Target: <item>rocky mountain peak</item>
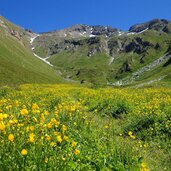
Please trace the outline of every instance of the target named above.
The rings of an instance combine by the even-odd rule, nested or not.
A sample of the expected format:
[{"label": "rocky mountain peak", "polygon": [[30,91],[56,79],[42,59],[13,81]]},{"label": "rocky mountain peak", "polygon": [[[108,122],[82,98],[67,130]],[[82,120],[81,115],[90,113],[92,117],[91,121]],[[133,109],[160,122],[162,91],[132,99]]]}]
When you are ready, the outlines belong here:
[{"label": "rocky mountain peak", "polygon": [[91,29],[91,26],[89,26],[85,24],[78,24],[74,25],[66,29],[66,30],[71,31],[83,32]]},{"label": "rocky mountain peak", "polygon": [[102,25],[91,26],[83,24],[78,24],[76,25],[75,25],[71,27],[66,29],[67,32],[76,32],[80,34],[80,35],[89,36],[87,37],[92,37],[102,35],[110,36],[114,35],[119,34],[119,30],[115,28],[113,28],[109,26],[100,26]]},{"label": "rocky mountain peak", "polygon": [[119,30],[111,27],[109,26],[103,26],[97,25],[99,26],[95,26],[91,27],[94,28],[92,30],[92,34],[97,35],[105,35],[110,36],[114,34],[118,34]]},{"label": "rocky mountain peak", "polygon": [[161,31],[166,32],[167,29],[166,29],[171,23],[169,20],[163,19],[155,19],[153,20],[152,20],[148,22],[140,24],[137,24],[130,27],[129,32],[135,32],[137,33],[142,31],[146,29],[151,30]]}]

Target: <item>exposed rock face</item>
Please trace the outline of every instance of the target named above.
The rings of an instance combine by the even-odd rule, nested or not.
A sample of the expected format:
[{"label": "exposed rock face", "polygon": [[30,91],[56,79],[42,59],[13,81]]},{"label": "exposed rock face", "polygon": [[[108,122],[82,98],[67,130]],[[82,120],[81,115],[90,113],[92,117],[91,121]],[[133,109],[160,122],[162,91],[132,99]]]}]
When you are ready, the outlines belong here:
[{"label": "exposed rock face", "polygon": [[[105,26],[90,26],[82,24],[78,24],[71,27],[67,28],[63,30],[56,31],[44,33],[34,40],[33,44],[35,48],[35,52],[39,53],[40,49],[44,49],[44,52],[43,57],[50,56],[61,52],[67,50],[67,51],[71,50],[72,51],[78,48],[79,46],[83,46],[87,45],[89,50],[87,54],[87,56],[91,56],[100,51],[101,51],[101,47],[103,46],[100,41],[100,36],[106,37],[104,38],[107,39],[113,36],[114,35],[119,35],[120,31],[114,28]],[[36,51],[36,47],[38,47],[38,51]]]},{"label": "exposed rock face", "polygon": [[171,58],[169,58],[169,60],[162,66],[167,67],[169,65],[171,65]]},{"label": "exposed rock face", "polygon": [[171,53],[171,46],[170,44],[166,52],[167,53],[170,55]]},{"label": "exposed rock face", "polygon": [[152,21],[141,24],[137,24],[132,26],[133,27],[130,27],[129,31],[131,32],[135,32],[137,33],[142,31],[146,29],[159,31],[168,32],[169,32],[169,24],[171,24],[171,22],[167,20],[163,19],[154,19],[156,20],[152,20]]},{"label": "exposed rock face", "polygon": [[130,52],[132,51],[138,54],[141,54],[147,51],[148,47],[152,47],[154,45],[152,44],[151,43],[147,41],[144,41],[140,38],[138,37],[134,39],[133,38],[132,42],[125,46],[124,50],[126,51],[124,52]]},{"label": "exposed rock face", "polygon": [[79,24],[72,26],[70,31],[76,31],[81,32],[89,30],[89,26],[82,24]]},{"label": "exposed rock face", "polygon": [[109,55],[112,56],[118,53],[122,50],[122,44],[120,40],[116,40],[112,41],[114,40],[109,40],[108,43]]},{"label": "exposed rock face", "polygon": [[89,45],[98,44],[100,43],[100,41],[99,37],[94,37],[87,39],[87,42]]},{"label": "exposed rock face", "polygon": [[19,40],[21,40],[23,35],[23,33],[20,33],[15,30],[11,30],[10,33],[10,34]]},{"label": "exposed rock face", "polygon": [[121,73],[126,72],[130,72],[131,70],[131,62],[130,64],[127,60],[123,65],[121,69],[120,70]]},{"label": "exposed rock face", "polygon": [[93,26],[92,29],[92,34],[95,35],[105,35],[110,36],[116,34],[118,34],[118,30],[114,28],[108,26],[104,27],[106,26]]},{"label": "exposed rock face", "polygon": [[153,45],[148,41],[144,41],[141,37],[137,37],[138,34],[145,30],[155,30],[161,32],[171,33],[171,24],[168,20],[160,19],[156,19],[142,24],[135,25],[130,28],[129,32],[132,32],[136,37],[129,39],[129,34],[126,33],[114,28],[106,26],[90,26],[82,24],[78,24],[68,28],[62,30],[46,33],[41,34],[34,42],[38,42],[34,45],[38,44],[40,49],[45,49],[44,52],[46,52],[44,57],[53,55],[61,52],[62,51],[73,51],[80,47],[80,46],[84,46],[88,47],[87,56],[92,56],[99,52],[104,52],[113,58],[118,54],[123,52],[124,53],[135,52],[133,53],[141,54],[140,62],[143,63],[145,55],[142,55],[146,53],[150,47],[154,47],[156,50],[160,49],[160,44]]},{"label": "exposed rock face", "polygon": [[167,25],[167,26],[163,28],[163,31],[166,33],[171,33],[171,24]]},{"label": "exposed rock face", "polygon": [[95,54],[96,53],[101,51],[100,46],[101,46],[99,37],[90,37],[92,38],[88,38],[84,40],[76,40],[72,39],[64,40],[64,42],[61,42],[54,44],[49,45],[48,49],[49,53],[49,55],[53,55],[59,53],[63,51],[72,50],[76,50],[78,47],[88,45],[89,49],[88,54],[87,52],[87,56],[89,56],[89,57]]},{"label": "exposed rock face", "polygon": [[157,43],[154,48],[157,50],[161,48],[161,47],[159,43]]}]

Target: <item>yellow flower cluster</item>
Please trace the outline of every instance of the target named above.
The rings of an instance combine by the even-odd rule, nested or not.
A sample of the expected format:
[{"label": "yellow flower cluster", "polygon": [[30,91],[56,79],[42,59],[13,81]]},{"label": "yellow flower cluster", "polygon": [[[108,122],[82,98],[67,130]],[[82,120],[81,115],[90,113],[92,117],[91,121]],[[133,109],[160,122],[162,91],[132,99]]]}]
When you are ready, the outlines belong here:
[{"label": "yellow flower cluster", "polygon": [[144,162],[143,164],[142,162],[141,166],[140,171],[150,171]]},{"label": "yellow flower cluster", "polygon": [[[122,114],[135,115],[135,117],[144,116],[149,116],[154,115],[160,118],[167,116],[167,112],[171,103],[171,89],[147,89],[143,90],[102,88],[96,90],[82,87],[67,85],[44,85],[40,86],[36,85],[21,85],[18,90],[13,91],[6,97],[0,98],[0,145],[4,153],[8,153],[8,149],[12,149],[16,154],[19,160],[21,159],[28,159],[33,168],[34,163],[31,163],[33,158],[37,161],[44,164],[56,162],[56,163],[69,162],[74,168],[74,165],[71,160],[78,163],[77,159],[84,158],[83,153],[84,144],[80,142],[82,138],[80,129],[86,126],[88,127],[86,135],[91,134],[90,125],[95,121],[90,118],[90,114],[94,116],[99,114],[110,115],[117,113]],[[130,131],[126,134],[131,138],[127,139],[133,143],[132,139],[137,140],[138,134],[135,137],[135,132]],[[109,123],[104,123],[101,127],[108,133],[112,127]],[[164,126],[169,130],[171,126],[171,120],[167,119]],[[143,162],[141,166],[141,171],[150,171]],[[109,137],[103,137],[98,141],[104,141],[108,142]],[[141,143],[139,146],[147,147],[147,145]],[[103,144],[99,144],[99,148],[103,149]],[[30,156],[34,152],[36,156]],[[90,161],[86,155],[86,160]]]},{"label": "yellow flower cluster", "polygon": [[136,138],[134,134],[133,136],[133,132],[129,131],[128,134],[130,137],[130,138],[135,139]]},{"label": "yellow flower cluster", "polygon": [[[61,158],[66,160],[66,156],[72,157],[77,156],[81,153],[80,148],[78,142],[74,141],[74,137],[70,133],[71,126],[77,127],[78,120],[83,120],[86,118],[86,114],[85,109],[82,104],[78,101],[73,100],[69,94],[63,92],[60,88],[58,93],[58,87],[55,91],[51,88],[47,90],[48,93],[52,91],[52,97],[48,98],[43,98],[39,101],[32,103],[32,97],[38,97],[44,93],[46,94],[46,90],[44,88],[43,92],[39,91],[29,91],[27,93],[27,88],[21,92],[18,94],[23,98],[15,99],[0,99],[0,134],[1,136],[0,141],[1,145],[5,147],[5,141],[8,140],[9,144],[14,145],[9,149],[14,147],[19,149],[22,156],[26,156],[32,153],[31,151],[37,148],[37,146],[44,148],[46,151],[47,157],[46,155],[43,162],[47,163],[51,160],[50,154],[54,151],[60,151]],[[55,96],[60,96],[62,100],[60,103],[56,103],[53,108],[49,108],[49,103],[55,94]],[[13,95],[15,98],[15,91]],[[68,88],[67,91],[71,91]],[[40,150],[36,152],[41,152]],[[70,124],[73,123],[73,125]]]}]

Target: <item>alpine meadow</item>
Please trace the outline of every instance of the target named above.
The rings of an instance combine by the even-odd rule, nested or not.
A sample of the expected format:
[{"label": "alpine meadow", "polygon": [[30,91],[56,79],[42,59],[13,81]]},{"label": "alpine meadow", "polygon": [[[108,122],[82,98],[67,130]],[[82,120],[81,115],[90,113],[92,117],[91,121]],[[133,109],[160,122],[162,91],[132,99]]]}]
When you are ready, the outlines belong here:
[{"label": "alpine meadow", "polygon": [[127,32],[109,26],[77,24],[67,28],[38,34],[29,29],[19,27],[0,15],[0,171],[90,171],[171,171],[171,161],[171,21],[164,19],[155,19],[144,23],[133,25]]}]

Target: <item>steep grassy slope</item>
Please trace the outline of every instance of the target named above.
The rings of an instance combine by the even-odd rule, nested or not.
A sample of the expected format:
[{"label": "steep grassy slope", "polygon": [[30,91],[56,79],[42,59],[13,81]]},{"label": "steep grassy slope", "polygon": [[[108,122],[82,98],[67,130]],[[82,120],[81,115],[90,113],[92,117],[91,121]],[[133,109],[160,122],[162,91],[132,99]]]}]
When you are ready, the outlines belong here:
[{"label": "steep grassy slope", "polygon": [[54,83],[61,82],[62,79],[56,74],[55,70],[35,57],[32,53],[30,49],[28,48],[29,42],[28,36],[22,36],[22,39],[16,35],[11,35],[14,31],[21,34],[22,29],[15,26],[10,23],[3,18],[1,16],[0,21],[1,19],[0,32],[0,85],[8,84],[12,85],[24,83]]}]

